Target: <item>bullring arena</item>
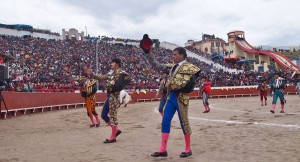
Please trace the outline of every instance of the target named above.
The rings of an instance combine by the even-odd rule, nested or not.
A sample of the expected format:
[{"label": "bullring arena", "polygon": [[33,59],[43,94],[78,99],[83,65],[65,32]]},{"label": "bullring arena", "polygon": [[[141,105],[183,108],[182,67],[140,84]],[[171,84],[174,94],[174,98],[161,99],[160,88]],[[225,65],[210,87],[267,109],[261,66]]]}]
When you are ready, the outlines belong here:
[{"label": "bullring arena", "polygon": [[33,0],[23,1],[13,0],[3,1],[0,6],[0,162],[178,162],[300,162],[300,52],[299,35],[300,21],[294,21],[299,12],[300,1],[257,0],[240,3],[236,1],[213,1],[181,0],[147,1],[138,4],[136,0],[118,1],[92,1],[56,0],[40,2]]},{"label": "bullring arena", "polygon": [[[57,111],[52,111],[41,113],[33,113],[29,115],[23,115],[15,117],[9,117],[5,120],[1,120],[0,125],[1,130],[0,139],[0,162],[17,161],[82,161],[86,162],[93,161],[201,161],[205,162],[210,161],[245,161],[300,162],[300,118],[299,95],[286,95],[287,102],[284,114],[279,113],[280,109],[277,103],[275,115],[269,112],[271,105],[271,98],[268,96],[268,106],[260,106],[259,97],[254,95],[250,97],[235,97],[220,96],[210,99],[212,109],[210,113],[202,114],[203,108],[201,99],[194,99],[190,100],[189,116],[192,129],[192,142],[191,147],[194,155],[185,159],[180,159],[179,154],[184,150],[184,143],[182,131],[179,123],[178,116],[174,116],[168,148],[169,156],[165,158],[153,158],[149,155],[160,147],[160,131],[161,117],[157,110],[159,101],[148,102],[148,101],[129,104],[125,109],[122,105],[119,111],[119,124],[120,128],[123,132],[118,138],[116,143],[110,144],[103,144],[103,140],[110,134],[110,128],[102,120],[99,128],[89,128],[89,121],[87,117],[85,108],[73,108]],[[102,107],[99,104],[96,111],[101,112]],[[14,112],[9,115],[13,116]]]}]

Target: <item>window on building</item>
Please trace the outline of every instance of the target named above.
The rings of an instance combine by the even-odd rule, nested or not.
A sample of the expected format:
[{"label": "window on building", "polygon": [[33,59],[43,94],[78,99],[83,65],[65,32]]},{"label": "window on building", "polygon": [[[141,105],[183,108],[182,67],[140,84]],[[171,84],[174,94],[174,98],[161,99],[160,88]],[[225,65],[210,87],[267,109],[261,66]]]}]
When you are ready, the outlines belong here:
[{"label": "window on building", "polygon": [[259,64],[259,55],[256,54],[255,57],[255,63],[258,64]]},{"label": "window on building", "polygon": [[211,42],[211,47],[214,47],[214,42]]},{"label": "window on building", "polygon": [[216,47],[220,47],[220,42],[216,42]]}]

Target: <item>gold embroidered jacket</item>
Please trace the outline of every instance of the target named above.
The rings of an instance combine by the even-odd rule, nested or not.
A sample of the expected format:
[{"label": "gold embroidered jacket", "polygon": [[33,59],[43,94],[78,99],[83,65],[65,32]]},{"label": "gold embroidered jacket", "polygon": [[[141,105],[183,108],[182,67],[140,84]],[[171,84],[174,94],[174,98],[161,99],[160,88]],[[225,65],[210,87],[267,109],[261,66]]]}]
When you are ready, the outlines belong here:
[{"label": "gold embroidered jacket", "polygon": [[87,80],[85,84],[81,87],[81,95],[84,97],[92,96],[96,93],[97,89],[96,80],[90,79],[91,80]]},{"label": "gold embroidered jacket", "polygon": [[200,71],[200,68],[188,62],[184,62],[181,66],[177,67],[171,76],[168,80],[169,85],[170,83],[171,90],[177,90],[181,89],[186,86],[189,81],[190,81],[191,77]]},{"label": "gold embroidered jacket", "polygon": [[[184,62],[181,66],[177,67],[173,73],[172,73],[170,78],[168,80],[169,85],[170,83],[171,90],[179,90],[185,87],[189,82],[192,76],[199,72],[200,72],[200,68],[188,62]],[[187,107],[189,103],[189,100],[188,93],[179,92],[177,99],[178,99],[180,108],[181,107]]]},{"label": "gold embroidered jacket", "polygon": [[130,80],[129,77],[128,73],[119,68],[120,69],[114,70],[116,71],[112,70],[106,75],[99,75],[93,74],[94,77],[101,81],[106,80],[107,80],[107,82],[106,86],[107,92],[110,92],[117,93],[121,91],[129,81]]}]

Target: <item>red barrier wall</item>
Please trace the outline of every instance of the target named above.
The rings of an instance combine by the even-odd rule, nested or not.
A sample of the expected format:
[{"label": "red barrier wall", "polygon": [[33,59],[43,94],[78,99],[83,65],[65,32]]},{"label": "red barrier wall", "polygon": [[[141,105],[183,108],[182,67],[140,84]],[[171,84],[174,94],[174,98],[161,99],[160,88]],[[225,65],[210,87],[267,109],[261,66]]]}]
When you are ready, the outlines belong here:
[{"label": "red barrier wall", "polygon": [[[24,108],[37,107],[53,105],[73,104],[74,103],[84,103],[84,99],[81,97],[79,93],[66,93],[62,92],[56,93],[38,93],[18,92],[2,92],[2,94],[8,109],[15,109]],[[104,102],[106,98],[106,94],[104,93],[98,93],[96,94],[97,102]],[[4,110],[4,104],[5,103],[1,102],[2,110]]]},{"label": "red barrier wall", "polygon": [[[65,92],[57,93],[35,93],[15,92],[2,92],[5,101],[8,109],[17,109],[24,108],[37,107],[55,105],[71,104],[76,103],[84,103],[83,99],[79,93],[63,93]],[[252,87],[253,88],[242,88],[244,87],[234,88],[225,87],[221,88],[212,89],[210,96],[228,95],[241,94],[253,94],[257,93],[256,88]],[[138,93],[134,92],[131,94],[132,102],[136,102],[139,99],[151,99],[155,98],[156,92],[146,92],[146,94],[142,92]],[[106,98],[106,93],[96,93],[97,102],[104,102]],[[287,88],[287,92],[292,93],[296,93],[295,86],[290,86]],[[189,96],[197,96],[199,91],[195,90]],[[4,105],[2,101],[2,110],[4,110]]]}]

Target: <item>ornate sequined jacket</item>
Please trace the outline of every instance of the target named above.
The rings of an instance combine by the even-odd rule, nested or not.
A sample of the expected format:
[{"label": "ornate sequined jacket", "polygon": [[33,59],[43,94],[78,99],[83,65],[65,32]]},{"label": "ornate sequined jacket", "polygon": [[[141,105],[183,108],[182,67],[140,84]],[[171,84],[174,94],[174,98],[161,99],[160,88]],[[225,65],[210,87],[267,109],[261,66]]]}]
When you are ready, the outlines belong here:
[{"label": "ornate sequined jacket", "polygon": [[171,91],[176,91],[179,93],[178,98],[186,107],[188,104],[188,93],[185,92],[188,91],[195,89],[194,88],[196,83],[195,82],[195,78],[193,77],[197,77],[199,74],[201,70],[196,66],[188,62],[184,61],[180,67],[179,65],[171,75],[168,80],[168,82],[171,88]]},{"label": "ornate sequined jacket", "polygon": [[130,80],[128,73],[127,73],[120,68],[116,70],[112,70],[106,75],[95,75],[93,76],[100,80],[107,80],[107,82],[106,86],[107,92],[112,93],[119,93],[125,86]]},{"label": "ornate sequined jacket", "polygon": [[92,97],[90,98],[94,97],[95,92],[96,94],[97,89],[96,80],[92,79],[88,80],[83,84],[83,85],[80,90],[82,98],[83,97]]},{"label": "ornate sequined jacket", "polygon": [[268,85],[264,83],[260,83],[262,84],[259,84],[258,88],[257,88],[260,92],[264,92],[268,90]]},{"label": "ornate sequined jacket", "polygon": [[176,90],[180,91],[190,87],[186,87],[190,82],[193,78],[192,77],[200,73],[200,68],[190,63],[185,61],[186,62],[183,62],[181,66],[178,66],[168,80],[168,81],[170,85],[172,90]]}]

